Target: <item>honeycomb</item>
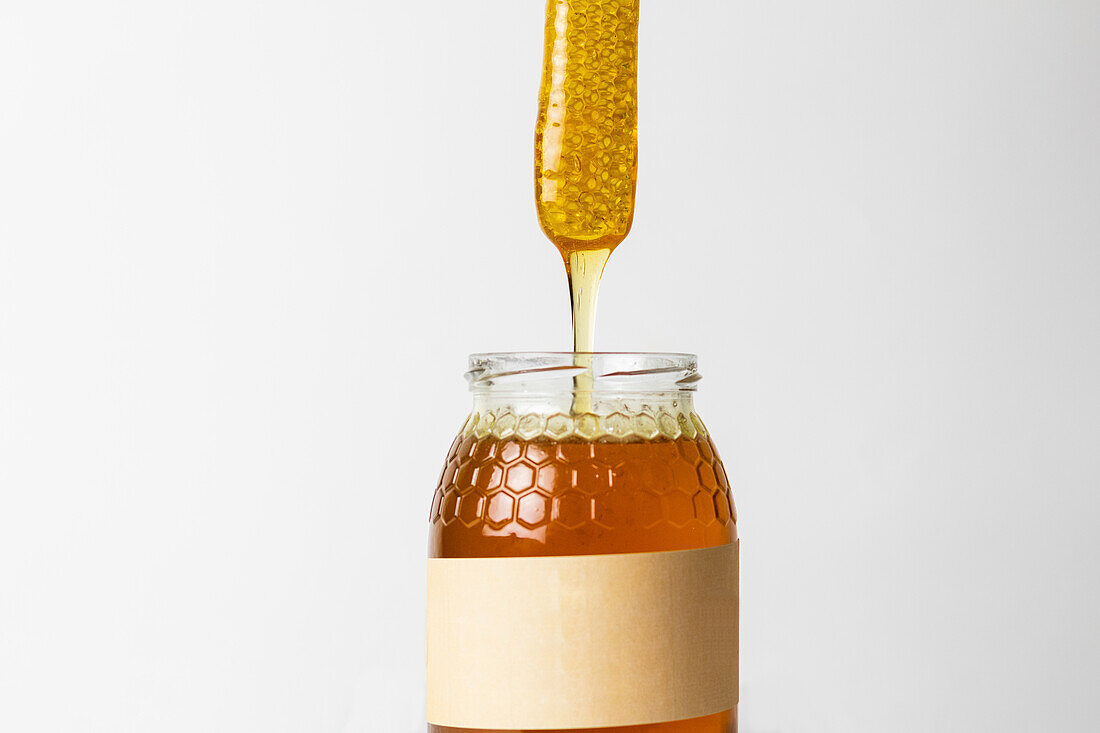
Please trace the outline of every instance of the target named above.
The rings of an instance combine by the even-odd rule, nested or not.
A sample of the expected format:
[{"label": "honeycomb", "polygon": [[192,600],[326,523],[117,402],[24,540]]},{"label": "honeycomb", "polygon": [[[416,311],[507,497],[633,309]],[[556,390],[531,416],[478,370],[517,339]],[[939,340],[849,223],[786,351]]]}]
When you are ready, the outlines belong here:
[{"label": "honeycomb", "polygon": [[536,130],[535,183],[538,214],[543,231],[566,256],[573,250],[612,249],[626,237],[632,223],[637,170],[637,72],[638,0],[550,0],[547,6],[544,63]]}]

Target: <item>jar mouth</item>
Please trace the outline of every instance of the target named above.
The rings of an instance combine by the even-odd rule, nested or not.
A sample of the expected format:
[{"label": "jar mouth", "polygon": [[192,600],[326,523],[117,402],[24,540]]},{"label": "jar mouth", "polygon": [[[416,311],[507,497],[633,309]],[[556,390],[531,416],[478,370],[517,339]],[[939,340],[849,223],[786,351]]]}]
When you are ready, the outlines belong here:
[{"label": "jar mouth", "polygon": [[658,393],[694,391],[701,377],[697,367],[697,358],[694,354],[670,352],[489,352],[471,354],[466,378],[473,392],[516,393],[574,391],[625,393]]}]

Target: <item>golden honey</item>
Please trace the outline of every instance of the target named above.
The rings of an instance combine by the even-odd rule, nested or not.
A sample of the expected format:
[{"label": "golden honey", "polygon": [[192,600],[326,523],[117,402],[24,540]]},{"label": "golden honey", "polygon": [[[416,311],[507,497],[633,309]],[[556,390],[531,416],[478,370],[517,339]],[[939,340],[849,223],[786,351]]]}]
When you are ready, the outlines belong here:
[{"label": "golden honey", "polygon": [[637,76],[638,0],[550,0],[547,7],[545,48],[535,146],[535,186],[538,215],[543,231],[565,256],[580,250],[613,250],[626,236],[632,224],[637,170]]}]

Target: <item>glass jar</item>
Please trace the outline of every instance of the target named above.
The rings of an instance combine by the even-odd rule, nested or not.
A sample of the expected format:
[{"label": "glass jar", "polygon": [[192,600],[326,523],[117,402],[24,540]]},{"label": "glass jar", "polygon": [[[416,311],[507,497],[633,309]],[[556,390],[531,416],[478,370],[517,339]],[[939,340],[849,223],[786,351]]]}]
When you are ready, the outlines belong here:
[{"label": "glass jar", "polygon": [[429,553],[429,732],[611,729],[620,733],[722,733],[736,732],[737,616],[737,519],[726,473],[708,431],[694,409],[693,394],[700,378],[694,355],[645,353],[505,353],[471,355],[467,375],[474,407],[451,447],[431,505]]}]

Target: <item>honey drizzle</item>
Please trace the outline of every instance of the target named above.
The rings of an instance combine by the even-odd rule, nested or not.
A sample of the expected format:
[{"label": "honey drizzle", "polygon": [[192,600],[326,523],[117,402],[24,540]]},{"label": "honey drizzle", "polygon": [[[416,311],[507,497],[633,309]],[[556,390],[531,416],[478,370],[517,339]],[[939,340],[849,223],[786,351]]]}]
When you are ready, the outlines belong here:
[{"label": "honey drizzle", "polygon": [[570,252],[566,267],[571,296],[571,309],[574,339],[573,343],[574,365],[586,369],[574,378],[574,392],[571,412],[575,415],[593,411],[591,393],[593,382],[591,353],[594,349],[595,312],[599,285],[604,268],[611,253],[610,249],[598,250],[582,250]]}]

